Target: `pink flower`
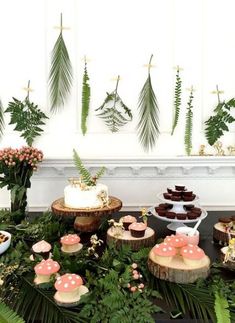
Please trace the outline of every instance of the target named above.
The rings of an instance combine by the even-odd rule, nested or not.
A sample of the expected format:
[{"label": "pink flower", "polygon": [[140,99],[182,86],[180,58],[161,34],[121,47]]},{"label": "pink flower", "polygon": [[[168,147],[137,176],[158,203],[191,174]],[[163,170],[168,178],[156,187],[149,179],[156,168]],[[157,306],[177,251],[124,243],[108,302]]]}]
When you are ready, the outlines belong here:
[{"label": "pink flower", "polygon": [[138,288],[143,289],[144,288],[144,284],[142,283],[138,285]]},{"label": "pink flower", "polygon": [[134,269],[135,269],[139,266],[135,263],[132,263],[131,267]]},{"label": "pink flower", "polygon": [[134,286],[132,286],[130,289],[131,292],[134,292],[138,289]]},{"label": "pink flower", "polygon": [[133,276],[134,274],[138,274],[138,271],[137,270],[133,270],[132,272]]},{"label": "pink flower", "polygon": [[139,274],[134,274],[133,277],[135,280],[139,279]]}]

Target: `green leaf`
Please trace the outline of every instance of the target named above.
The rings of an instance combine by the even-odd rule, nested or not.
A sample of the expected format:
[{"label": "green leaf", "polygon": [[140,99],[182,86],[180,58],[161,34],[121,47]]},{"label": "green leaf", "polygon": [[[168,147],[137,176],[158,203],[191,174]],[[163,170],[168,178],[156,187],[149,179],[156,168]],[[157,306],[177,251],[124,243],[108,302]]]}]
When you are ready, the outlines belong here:
[{"label": "green leaf", "polygon": [[87,64],[85,59],[85,63],[83,79],[82,96],[82,110],[81,123],[81,127],[83,135],[85,135],[87,131],[87,127],[86,123],[89,111],[90,99],[90,92],[89,77],[87,71]]},{"label": "green leaf", "polygon": [[56,113],[64,104],[67,98],[71,88],[72,82],[72,66],[68,52],[63,38],[62,31],[62,13],[61,15],[61,31],[59,35],[52,51],[51,60],[51,64],[49,76],[50,97],[51,101],[51,112]]},{"label": "green leaf", "polygon": [[1,302],[0,303],[0,322],[3,323],[24,323],[25,321],[16,314],[18,313],[16,313],[5,304]]},{"label": "green leaf", "polygon": [[182,82],[179,73],[179,66],[177,66],[176,80],[175,87],[174,107],[174,118],[172,128],[171,135],[173,135],[175,129],[178,123],[179,116],[180,112],[181,100],[181,88]]},{"label": "green leaf", "polygon": [[217,321],[217,322],[222,323],[231,323],[230,317],[229,306],[227,299],[220,295],[218,291],[216,291],[215,294],[215,305],[214,305]]},{"label": "green leaf", "polygon": [[[138,136],[141,144],[145,151],[151,150],[155,146],[156,140],[160,133],[159,126],[159,110],[156,98],[154,91],[152,87],[150,71],[150,67],[149,67],[147,79],[140,93],[138,106],[139,110],[139,121],[137,127]],[[150,59],[149,66],[151,65],[152,55]]]},{"label": "green leaf", "polygon": [[186,115],[185,135],[184,138],[185,150],[188,156],[189,155],[191,154],[192,144],[192,137],[193,119],[193,114],[192,110],[193,106],[192,107],[193,95],[193,89],[191,89],[189,97],[189,100],[187,104],[188,105]]}]

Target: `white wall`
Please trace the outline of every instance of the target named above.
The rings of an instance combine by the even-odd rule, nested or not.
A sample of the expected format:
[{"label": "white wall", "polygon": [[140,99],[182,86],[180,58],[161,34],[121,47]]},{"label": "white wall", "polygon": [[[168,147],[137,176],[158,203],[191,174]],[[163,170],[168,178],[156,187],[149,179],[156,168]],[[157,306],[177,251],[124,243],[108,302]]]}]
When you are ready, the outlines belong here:
[{"label": "white wall", "polygon": [[[51,51],[58,34],[54,26],[59,24],[60,13],[63,13],[64,25],[72,28],[63,34],[71,57],[74,70],[74,82],[71,95],[62,112],[56,115],[51,115],[42,137],[35,142],[35,146],[43,150],[46,159],[70,159],[73,147],[77,148],[83,159],[107,159],[140,158],[145,162],[148,158],[170,157],[184,155],[184,126],[186,102],[189,94],[185,89],[192,85],[196,88],[194,104],[193,153],[197,153],[200,144],[206,143],[203,131],[203,123],[211,113],[216,103],[216,96],[211,94],[217,84],[225,91],[224,98],[228,99],[235,96],[235,37],[234,16],[235,2],[231,0],[109,0],[9,0],[0,2],[0,33],[1,37],[0,84],[0,97],[6,107],[12,96],[23,99],[26,94],[22,89],[30,78],[34,91],[31,95],[31,99],[38,104],[48,115],[50,110],[47,82]],[[153,151],[145,153],[139,144],[135,128],[138,120],[137,102],[139,93],[146,79],[147,71],[143,65],[149,62],[150,54],[154,55],[153,62],[156,66],[152,70],[152,79],[160,110],[160,126],[161,134]],[[113,80],[119,73],[121,77],[119,93],[123,100],[133,110],[134,120],[114,135],[107,130],[100,119],[95,116],[94,110],[103,102],[106,91],[114,90],[115,84]],[[80,127],[81,101],[81,87],[84,63],[83,58],[85,54],[89,59],[88,68],[91,84],[91,108],[88,123],[88,134],[83,138]],[[183,102],[180,123],[173,136],[170,135],[173,113],[173,100],[175,71],[173,67],[178,64],[184,68],[182,72],[183,88]],[[13,127],[8,126],[1,142],[0,147],[19,146],[25,142],[13,131]],[[231,132],[222,138],[224,145],[234,144],[234,125]],[[34,201],[35,206],[41,203]]]}]

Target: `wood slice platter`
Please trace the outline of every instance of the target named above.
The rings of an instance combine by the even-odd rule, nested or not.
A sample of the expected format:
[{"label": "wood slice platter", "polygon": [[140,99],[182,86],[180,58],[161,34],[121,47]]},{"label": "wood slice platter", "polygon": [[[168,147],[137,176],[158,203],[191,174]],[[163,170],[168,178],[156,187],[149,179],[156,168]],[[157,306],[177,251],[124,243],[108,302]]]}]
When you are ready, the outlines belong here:
[{"label": "wood slice platter", "polygon": [[[215,224],[213,228],[213,239],[217,242],[219,242],[225,245],[227,245],[229,240],[228,234],[225,230],[224,226],[219,222]],[[234,233],[230,233],[231,237],[231,238],[235,238],[235,231]]]},{"label": "wood slice platter", "polygon": [[157,262],[154,256],[153,249],[150,252],[148,260],[148,267],[151,273],[156,277],[160,279],[165,280],[172,282],[179,283],[191,283],[195,282],[199,278],[207,278],[209,274],[210,264],[210,260],[208,256],[203,259],[198,266],[190,267],[184,263],[182,256],[178,255],[174,256],[171,262],[167,266],[163,263]]},{"label": "wood slice platter", "polygon": [[129,245],[133,251],[136,251],[144,247],[150,247],[154,245],[156,240],[155,233],[155,231],[151,228],[147,227],[144,237],[136,238],[131,236],[130,231],[124,230],[121,236],[116,236],[115,233],[115,229],[111,227],[111,228],[108,229],[107,234],[107,244],[115,244],[116,247],[119,248],[123,245]]},{"label": "wood slice platter", "polygon": [[122,205],[122,201],[115,197],[111,196],[109,198],[109,205],[102,208],[86,208],[80,209],[70,208],[64,205],[64,198],[60,198],[56,200],[52,203],[51,208],[53,213],[58,216],[69,217],[76,217],[74,224],[74,229],[84,232],[92,232],[98,229],[101,222],[101,217],[110,215],[115,212],[117,212],[121,209]]}]

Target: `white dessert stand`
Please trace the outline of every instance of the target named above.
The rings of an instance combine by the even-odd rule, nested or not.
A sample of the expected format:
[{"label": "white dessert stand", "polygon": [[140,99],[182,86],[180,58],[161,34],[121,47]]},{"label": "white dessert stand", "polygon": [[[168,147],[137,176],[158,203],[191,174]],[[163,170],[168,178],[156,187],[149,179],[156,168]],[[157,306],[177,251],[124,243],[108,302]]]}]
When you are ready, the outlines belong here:
[{"label": "white dessert stand", "polygon": [[[159,216],[155,210],[155,207],[151,207],[149,210],[155,217],[161,220],[168,222],[170,222],[167,226],[167,228],[175,232],[178,227],[187,226],[183,223],[192,223],[196,222],[200,219],[201,220],[205,219],[207,216],[207,212],[205,209],[201,208],[202,213],[201,213],[200,217],[198,217],[195,219],[188,219],[182,220],[176,219],[172,219],[161,216]],[[183,206],[186,205],[195,204],[200,200],[199,199],[196,195],[196,198],[192,201],[173,201],[168,199],[164,199],[163,197],[163,193],[161,193],[157,195],[160,201],[173,205],[172,209],[170,209],[170,212],[181,213],[187,213],[184,208]]]}]

